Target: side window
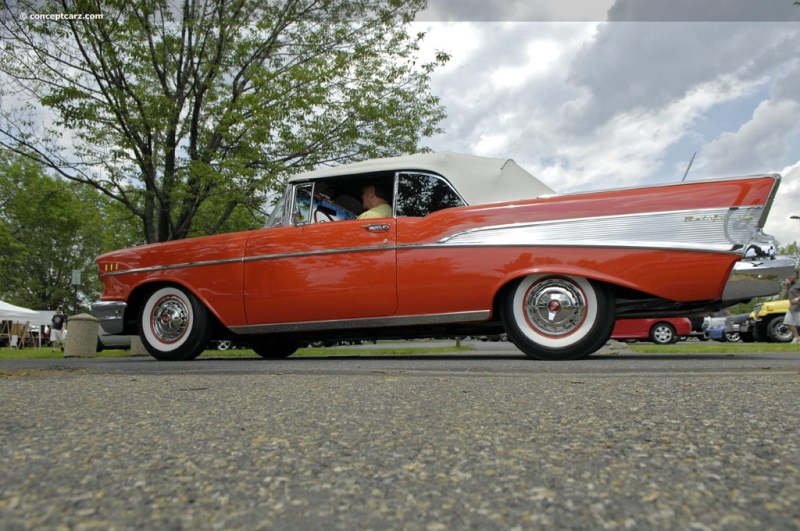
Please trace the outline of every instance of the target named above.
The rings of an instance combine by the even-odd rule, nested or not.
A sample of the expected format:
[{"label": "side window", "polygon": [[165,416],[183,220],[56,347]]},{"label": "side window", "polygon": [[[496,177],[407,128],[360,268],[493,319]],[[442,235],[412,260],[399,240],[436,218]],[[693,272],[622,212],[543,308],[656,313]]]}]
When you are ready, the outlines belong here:
[{"label": "side window", "polygon": [[292,223],[295,225],[305,224],[311,222],[311,211],[313,190],[314,186],[313,183],[311,183],[295,186],[295,195],[292,212]]},{"label": "side window", "polygon": [[397,205],[397,216],[422,217],[439,210],[465,205],[465,203],[445,180],[437,176],[427,174],[407,173],[400,173],[398,182]]}]

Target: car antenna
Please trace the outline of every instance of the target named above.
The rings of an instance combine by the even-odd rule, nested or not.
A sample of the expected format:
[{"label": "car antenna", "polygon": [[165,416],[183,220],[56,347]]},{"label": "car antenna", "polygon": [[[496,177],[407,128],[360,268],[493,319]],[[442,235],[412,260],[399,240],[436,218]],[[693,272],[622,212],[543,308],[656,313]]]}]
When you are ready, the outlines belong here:
[{"label": "car antenna", "polygon": [[694,159],[696,155],[696,152],[694,152],[691,158],[683,175],[681,182],[684,182],[692,165]]}]

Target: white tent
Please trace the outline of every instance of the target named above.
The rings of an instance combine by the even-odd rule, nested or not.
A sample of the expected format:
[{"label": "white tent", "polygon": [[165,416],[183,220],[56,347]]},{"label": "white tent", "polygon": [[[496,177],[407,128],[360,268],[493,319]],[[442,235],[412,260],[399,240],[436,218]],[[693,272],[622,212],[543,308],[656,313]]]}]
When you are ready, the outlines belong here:
[{"label": "white tent", "polygon": [[[4,302],[0,300],[0,321],[6,321],[22,323],[39,324],[40,317],[38,312]],[[0,337],[7,337],[10,345],[15,347],[19,337],[28,334],[28,325],[18,329],[18,325],[14,325],[4,322],[0,328]]]},{"label": "white tent", "polygon": [[37,311],[31,310],[0,301],[0,320],[21,321],[39,320],[39,315]]}]

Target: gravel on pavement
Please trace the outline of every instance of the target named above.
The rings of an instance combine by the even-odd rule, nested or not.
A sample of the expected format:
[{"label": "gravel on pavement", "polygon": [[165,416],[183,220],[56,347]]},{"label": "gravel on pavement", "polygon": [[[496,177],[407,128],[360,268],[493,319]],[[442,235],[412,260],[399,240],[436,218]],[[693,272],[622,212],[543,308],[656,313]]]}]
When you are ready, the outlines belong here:
[{"label": "gravel on pavement", "polygon": [[413,530],[478,529],[800,529],[800,369],[686,372],[602,371],[603,359],[569,371],[517,371],[498,369],[428,370],[418,361],[414,371],[402,371],[403,359],[384,367],[353,362],[351,371],[328,371],[324,362],[280,363],[250,361],[239,371],[98,371],[100,360],[69,366],[0,367],[0,529],[404,529]]}]

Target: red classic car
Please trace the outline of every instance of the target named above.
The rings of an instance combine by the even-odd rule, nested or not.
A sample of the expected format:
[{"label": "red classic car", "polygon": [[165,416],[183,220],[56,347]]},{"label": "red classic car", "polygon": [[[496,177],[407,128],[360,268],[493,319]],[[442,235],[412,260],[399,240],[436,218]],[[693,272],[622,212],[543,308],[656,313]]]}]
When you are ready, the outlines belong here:
[{"label": "red classic car", "polygon": [[[108,253],[97,258],[105,293],[92,309],[107,331],[121,334],[138,333],[149,353],[161,360],[189,360],[199,355],[211,339],[234,338],[245,341],[263,358],[289,357],[300,345],[313,341],[498,334],[504,332],[528,356],[539,359],[575,359],[589,356],[609,339],[616,319],[709,312],[757,296],[774,295],[795,261],[774,256],[775,241],[761,232],[781,176],[768,175],[566,195],[559,195],[512,161],[446,153],[435,153],[373,160],[292,176],[265,229],[142,246]],[[383,218],[356,219],[379,188],[386,197]]]},{"label": "red classic car", "polygon": [[648,340],[654,343],[663,345],[677,342],[682,337],[689,336],[692,331],[692,323],[687,317],[669,317],[667,318],[655,318],[621,319],[617,320],[611,335],[611,339],[626,340]]}]

